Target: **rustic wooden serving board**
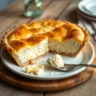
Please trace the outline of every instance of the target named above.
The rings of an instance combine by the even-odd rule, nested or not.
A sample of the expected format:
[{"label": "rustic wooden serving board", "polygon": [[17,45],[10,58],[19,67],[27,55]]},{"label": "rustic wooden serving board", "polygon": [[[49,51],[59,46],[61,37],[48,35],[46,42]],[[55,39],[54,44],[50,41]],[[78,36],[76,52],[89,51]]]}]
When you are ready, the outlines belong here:
[{"label": "rustic wooden serving board", "polygon": [[47,81],[33,80],[22,77],[17,75],[13,73],[5,67],[1,61],[0,62],[0,78],[9,84],[15,87],[20,88],[26,90],[32,91],[43,92],[50,92],[59,91],[67,89],[72,88],[85,82],[91,78],[93,71],[88,68],[84,71],[77,75],[66,79],[51,81]]}]

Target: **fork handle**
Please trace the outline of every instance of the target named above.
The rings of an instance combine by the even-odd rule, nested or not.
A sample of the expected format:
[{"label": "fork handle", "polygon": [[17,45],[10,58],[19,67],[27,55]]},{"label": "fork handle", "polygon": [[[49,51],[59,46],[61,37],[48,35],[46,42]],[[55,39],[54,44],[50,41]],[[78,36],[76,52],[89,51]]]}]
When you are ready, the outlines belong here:
[{"label": "fork handle", "polygon": [[92,67],[96,68],[96,65],[91,64],[93,65],[82,64],[79,64],[76,66],[81,66]]}]

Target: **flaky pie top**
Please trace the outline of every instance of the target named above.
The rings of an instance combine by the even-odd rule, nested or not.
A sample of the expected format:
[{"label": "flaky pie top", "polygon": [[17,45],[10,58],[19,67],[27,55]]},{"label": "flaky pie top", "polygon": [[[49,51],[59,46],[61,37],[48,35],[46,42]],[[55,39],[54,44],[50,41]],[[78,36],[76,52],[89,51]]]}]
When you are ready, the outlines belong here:
[{"label": "flaky pie top", "polygon": [[11,34],[6,34],[8,35],[3,37],[6,38],[7,38],[7,42],[9,45],[10,46],[14,49],[13,50],[17,52],[18,51],[27,46],[31,47],[35,45],[40,43],[40,42],[46,38],[59,41],[60,42],[65,41],[63,40],[73,39],[78,40],[80,42],[86,42],[88,40],[89,36],[89,35],[88,31],[77,25],[72,23],[60,21],[52,20],[47,20],[43,21],[31,23],[21,25],[18,27],[14,29],[9,32]]}]

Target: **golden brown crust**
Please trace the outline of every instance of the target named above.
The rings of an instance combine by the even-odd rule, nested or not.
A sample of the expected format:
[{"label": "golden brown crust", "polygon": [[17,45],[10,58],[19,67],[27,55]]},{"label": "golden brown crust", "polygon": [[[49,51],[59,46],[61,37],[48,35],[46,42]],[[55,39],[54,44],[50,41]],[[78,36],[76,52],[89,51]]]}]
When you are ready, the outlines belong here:
[{"label": "golden brown crust", "polygon": [[[67,22],[62,25],[63,26],[58,27],[53,30],[49,32],[45,33],[43,31],[42,29],[28,29],[28,26],[24,24],[21,26],[15,29],[12,32],[7,38],[8,38],[7,42],[9,43],[9,47],[10,46],[15,50],[13,51],[18,51],[27,46],[34,46],[34,44],[36,44],[41,43],[38,41],[41,41],[45,39],[47,36],[50,39],[54,39],[59,41],[63,41],[68,39],[72,39],[74,38],[79,41],[81,42],[85,41],[85,42],[87,41],[89,37],[89,33],[86,30],[82,28],[77,25]],[[52,25],[50,22],[51,22],[49,19],[48,23],[44,23],[48,21],[37,22],[35,23],[30,24],[34,26],[34,24],[35,24],[35,28],[37,24],[40,28],[41,25],[40,25],[42,22],[42,26],[48,25],[48,24],[53,26],[54,25],[52,21]],[[38,35],[42,33],[43,33],[45,34],[40,35]],[[35,38],[38,38],[36,39],[35,40],[34,42],[34,37]],[[35,33],[35,37],[34,36]]]},{"label": "golden brown crust", "polygon": [[[3,38],[2,41],[3,46],[5,47],[11,56],[15,59],[19,66],[23,66],[21,62],[16,59],[18,59],[15,55],[16,51],[18,51],[25,47],[26,46],[33,46],[34,44],[38,44],[40,42],[44,39],[48,37],[50,39],[55,39],[60,41],[74,38],[79,41],[82,42],[83,46],[78,50],[79,51],[73,54],[65,53],[59,53],[61,54],[74,57],[75,56],[77,55],[84,46],[85,44],[88,40],[90,36],[87,30],[75,24],[70,23],[65,21],[64,22],[60,21],[48,20],[46,20],[44,21],[32,23],[23,24],[6,33]],[[36,39],[37,38],[39,39]]]},{"label": "golden brown crust", "polygon": [[49,29],[53,27],[54,28],[58,27],[64,24],[64,22],[57,20],[43,20],[45,21],[34,22],[27,24],[30,26],[28,27],[35,28],[49,28],[45,30],[43,31],[48,31]]},{"label": "golden brown crust", "polygon": [[84,28],[76,24],[79,28],[81,28],[85,35],[85,37],[83,41],[83,42],[87,42],[89,40],[90,36],[90,35],[87,29]]},{"label": "golden brown crust", "polygon": [[[24,24],[19,26],[15,28],[9,32],[7,33],[9,34],[4,36],[7,38],[7,42],[11,47],[14,51],[18,51],[27,46],[35,46],[33,45],[40,42],[38,41],[41,41],[48,37],[48,36],[43,37],[45,36],[39,36],[39,34],[41,34],[45,33],[50,29],[51,30],[57,27],[63,25],[61,24],[65,24],[61,21],[47,20],[39,22],[37,22],[28,24]],[[35,36],[38,35],[36,38],[37,38],[35,41],[35,43],[32,38],[34,38],[34,36]],[[45,29],[46,27],[46,31]]]},{"label": "golden brown crust", "polygon": [[[70,39],[74,39],[79,41],[82,42],[84,41],[86,35],[88,34],[89,36],[88,32],[85,32],[87,31],[83,29],[83,32],[82,29],[80,27],[75,24],[74,24],[67,22],[65,24],[57,28],[56,28],[53,30],[44,34],[41,35],[46,36],[50,39],[59,40],[57,41],[62,41]],[[88,40],[88,38],[85,39]],[[87,35],[87,37],[88,37],[88,36]]]},{"label": "golden brown crust", "polygon": [[47,38],[48,37],[40,36],[34,36],[36,37],[25,38],[27,39],[16,40],[9,42],[9,45],[17,52],[22,49],[26,47],[26,46],[31,47],[36,45],[43,41],[43,40]]}]

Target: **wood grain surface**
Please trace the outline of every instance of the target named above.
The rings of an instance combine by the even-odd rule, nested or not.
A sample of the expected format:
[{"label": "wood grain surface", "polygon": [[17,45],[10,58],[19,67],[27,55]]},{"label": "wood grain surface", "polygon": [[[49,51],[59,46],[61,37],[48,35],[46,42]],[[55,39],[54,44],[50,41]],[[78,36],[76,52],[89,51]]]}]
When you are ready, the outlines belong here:
[{"label": "wood grain surface", "polygon": [[[40,20],[45,19],[52,19],[67,20],[71,22],[77,23],[77,15],[76,8],[79,0],[43,0],[44,2],[44,12],[40,17],[36,18],[35,19],[31,18],[24,17],[23,13],[24,7],[24,0],[16,0],[16,2],[1,12],[0,13],[0,39],[1,41],[2,37],[5,33],[7,31],[15,26],[19,25],[20,24],[32,21]],[[50,93],[44,92],[36,93],[38,92],[31,92],[23,90],[16,88],[13,87],[9,85],[2,80],[0,78],[0,95],[5,96],[96,96],[96,69],[93,69],[94,72],[93,73],[92,77],[89,81],[74,88],[69,89],[69,90],[57,92]],[[96,52],[96,40],[95,42],[92,35],[90,41],[93,45]],[[95,58],[92,64],[96,64],[96,56]],[[1,78],[4,78],[4,74],[2,74]],[[86,75],[90,77],[92,75]],[[90,73],[90,71],[85,71],[88,72]],[[6,78],[10,79],[9,77]],[[18,82],[17,85],[19,86]],[[61,84],[60,81],[59,84]],[[2,64],[1,62],[0,64]]]},{"label": "wood grain surface", "polygon": [[11,84],[11,85],[16,87],[19,88],[26,90],[40,92],[52,92],[59,91],[72,88],[83,83],[91,78],[93,71],[94,70],[91,70],[88,68],[84,71],[77,75],[72,77],[60,80],[47,81],[35,80],[30,79],[19,76],[13,73],[6,68],[2,63],[1,61],[0,63],[0,78],[9,84]]}]

